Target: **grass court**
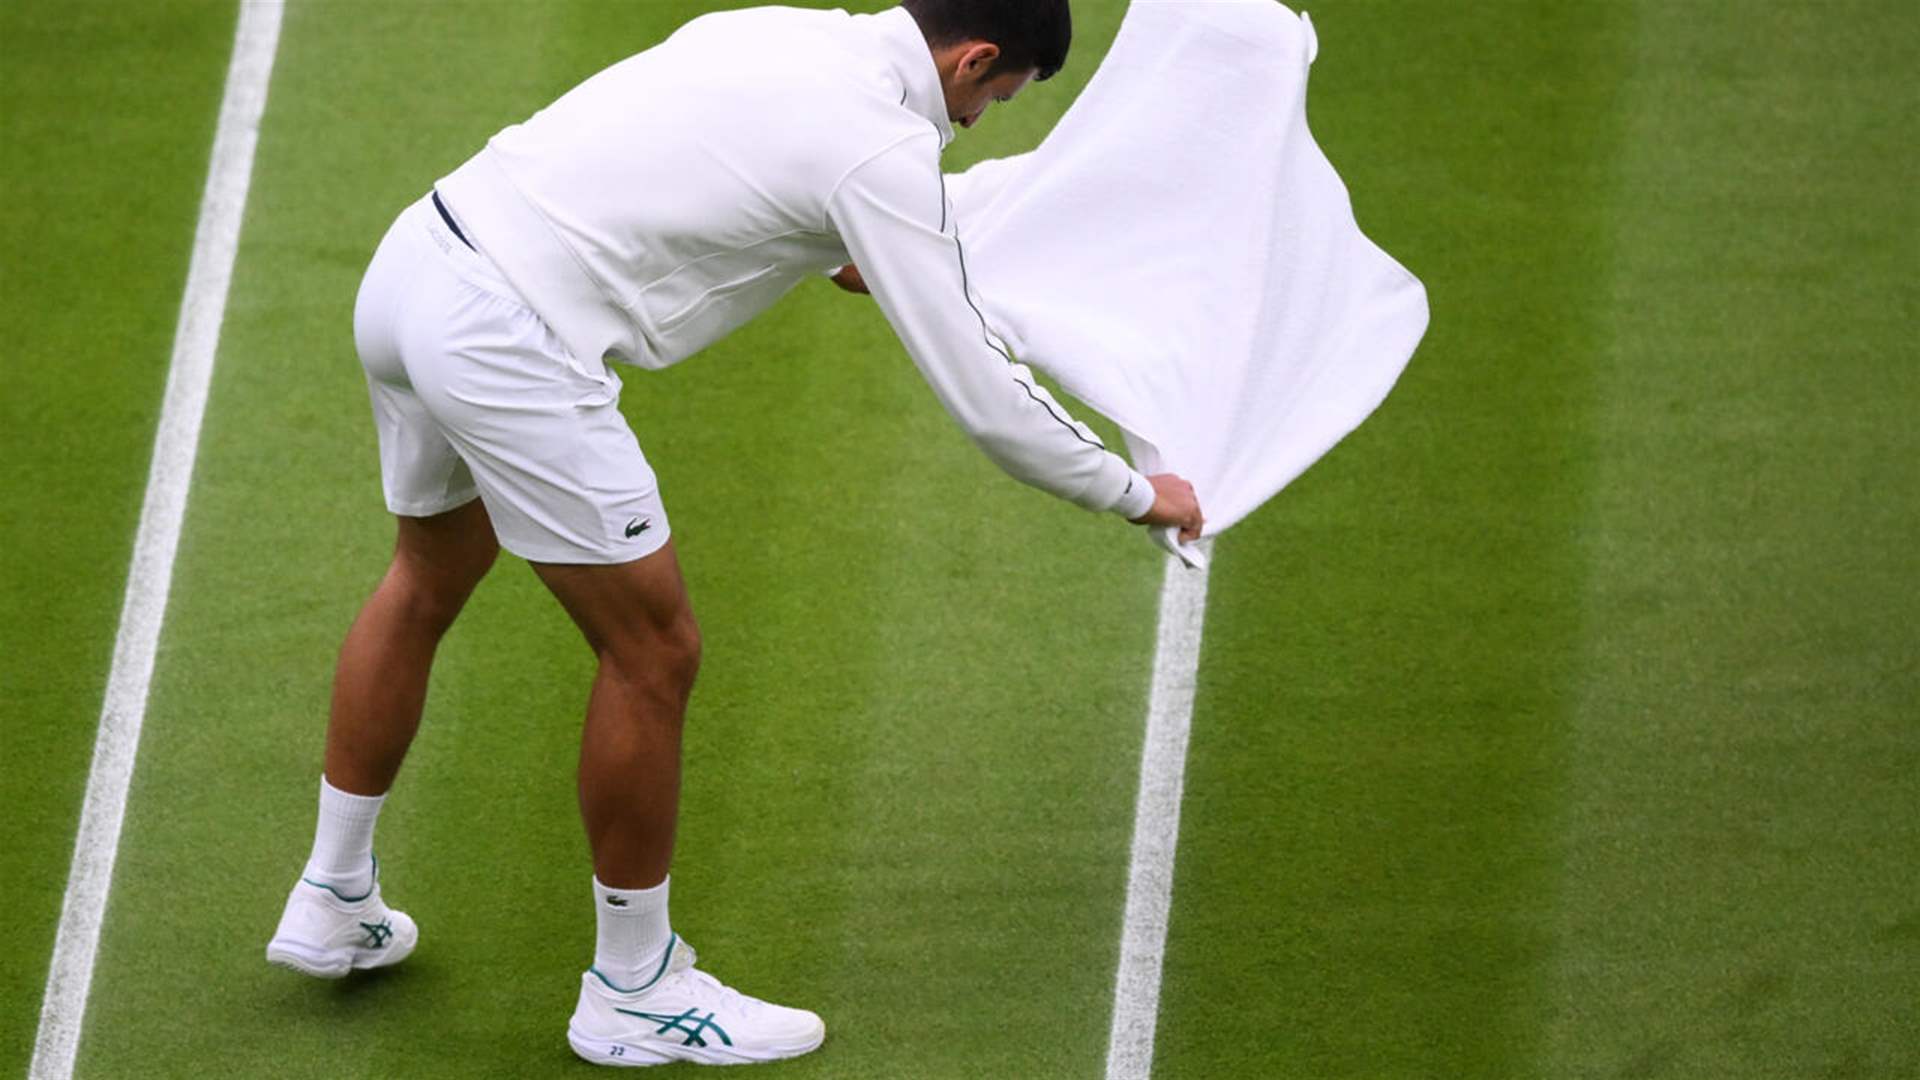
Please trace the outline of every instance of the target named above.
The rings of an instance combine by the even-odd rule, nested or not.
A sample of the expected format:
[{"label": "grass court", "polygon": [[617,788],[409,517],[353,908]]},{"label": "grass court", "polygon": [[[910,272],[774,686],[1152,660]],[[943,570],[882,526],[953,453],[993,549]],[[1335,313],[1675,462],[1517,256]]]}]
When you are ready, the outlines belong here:
[{"label": "grass court", "polygon": [[[1557,2],[1322,0],[1310,115],[1370,234],[1427,283],[1434,324],[1401,384],[1370,423],[1215,548],[1153,1071],[1156,1078],[1887,1078],[1920,1076],[1920,207],[1920,8],[1894,0]],[[333,653],[391,543],[349,313],[360,273],[391,217],[501,127],[714,4],[682,0],[294,0],[288,5],[76,1074],[81,1077],[584,1077],[562,1036],[593,933],[571,774],[591,658],[526,567],[504,557],[442,649],[424,726],[378,836],[388,896],[422,924],[420,951],[387,976],[320,985],[267,966],[260,954],[307,848]],[[1140,535],[1005,480],[942,415],[875,309],[820,281],[693,362],[629,378],[624,407],[661,478],[708,650],[691,711],[674,923],[722,978],[827,1018],[825,1048],[768,1076],[857,1078],[1096,1077],[1102,1075],[1162,560]],[[238,9],[231,0],[9,0],[0,10],[0,312],[7,348],[0,406],[0,880],[0,1075],[28,1067]],[[1125,5],[1080,0],[1070,67],[957,140],[948,167],[1033,146],[1093,72]]]}]

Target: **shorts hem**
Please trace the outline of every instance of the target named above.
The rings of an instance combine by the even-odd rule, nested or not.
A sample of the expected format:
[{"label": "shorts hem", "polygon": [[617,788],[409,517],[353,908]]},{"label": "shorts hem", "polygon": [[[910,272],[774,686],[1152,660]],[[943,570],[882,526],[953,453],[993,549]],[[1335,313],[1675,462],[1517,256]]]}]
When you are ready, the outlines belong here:
[{"label": "shorts hem", "polygon": [[430,517],[445,513],[465,505],[480,497],[476,486],[462,494],[457,493],[438,500],[398,501],[390,499],[386,501],[387,509],[396,516],[411,517]]},{"label": "shorts hem", "polygon": [[650,545],[643,549],[632,546],[624,546],[617,551],[590,550],[577,547],[547,547],[536,544],[526,544],[502,535],[499,539],[501,547],[511,554],[531,563],[562,565],[619,565],[636,561],[651,556],[663,548],[672,537],[671,527],[663,527]]}]

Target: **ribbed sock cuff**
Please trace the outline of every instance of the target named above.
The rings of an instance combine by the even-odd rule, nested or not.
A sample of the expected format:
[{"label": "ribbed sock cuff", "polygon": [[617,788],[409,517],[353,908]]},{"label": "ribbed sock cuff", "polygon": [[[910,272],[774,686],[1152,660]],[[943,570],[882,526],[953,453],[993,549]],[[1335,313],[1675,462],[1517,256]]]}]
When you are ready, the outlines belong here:
[{"label": "ribbed sock cuff", "polygon": [[348,898],[365,894],[373,885],[372,836],[385,796],[357,796],[334,787],[322,776],[314,844],[303,876],[316,884],[323,885]]},{"label": "ribbed sock cuff", "polygon": [[603,980],[616,989],[626,991],[645,989],[665,973],[668,948],[672,941],[668,908],[670,878],[649,889],[626,890],[605,886],[596,876],[593,880],[597,930],[594,968]]}]

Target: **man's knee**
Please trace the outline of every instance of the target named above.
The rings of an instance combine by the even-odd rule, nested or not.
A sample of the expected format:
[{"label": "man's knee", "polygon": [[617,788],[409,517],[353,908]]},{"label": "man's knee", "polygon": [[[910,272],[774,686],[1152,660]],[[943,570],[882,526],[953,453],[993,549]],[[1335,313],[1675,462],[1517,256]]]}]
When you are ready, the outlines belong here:
[{"label": "man's knee", "polygon": [[394,556],[384,585],[407,619],[443,632],[459,614],[470,594],[494,563],[500,549],[482,504],[476,499],[450,512],[426,518],[399,517]]},{"label": "man's knee", "polygon": [[599,650],[601,663],[612,667],[617,674],[632,683],[656,685],[667,692],[683,696],[690,691],[698,671],[702,645],[698,624],[690,608],[684,607],[666,619],[648,622],[604,642]]},{"label": "man's knee", "polygon": [[702,647],[702,637],[697,622],[690,609],[683,609],[680,617],[675,620],[667,635],[668,641],[665,647],[677,677],[689,690],[697,674],[700,663]]},{"label": "man's knee", "polygon": [[480,575],[449,576],[443,568],[425,570],[398,558],[391,566],[381,589],[397,614],[407,622],[438,634],[446,631],[458,616]]}]

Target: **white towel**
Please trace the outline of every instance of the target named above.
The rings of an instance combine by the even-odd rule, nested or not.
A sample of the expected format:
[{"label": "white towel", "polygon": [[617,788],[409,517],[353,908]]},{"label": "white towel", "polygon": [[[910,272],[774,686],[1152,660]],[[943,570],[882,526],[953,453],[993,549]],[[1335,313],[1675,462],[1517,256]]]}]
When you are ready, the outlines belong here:
[{"label": "white towel", "polygon": [[[1360,232],[1344,185],[1308,132],[1304,92],[1317,41],[1309,20],[1270,0],[1134,0],[1111,51],[1080,97],[1040,147],[1027,155],[990,161],[948,179],[971,279],[991,326],[1019,356],[1120,426],[1137,469],[1181,474],[1194,484],[1212,536],[1232,526],[1283,488],[1367,417],[1387,395],[1426,330],[1428,312],[1423,285]],[[1192,565],[1204,558],[1189,545],[1179,552]],[[1173,549],[1164,529],[1155,539]]]}]

